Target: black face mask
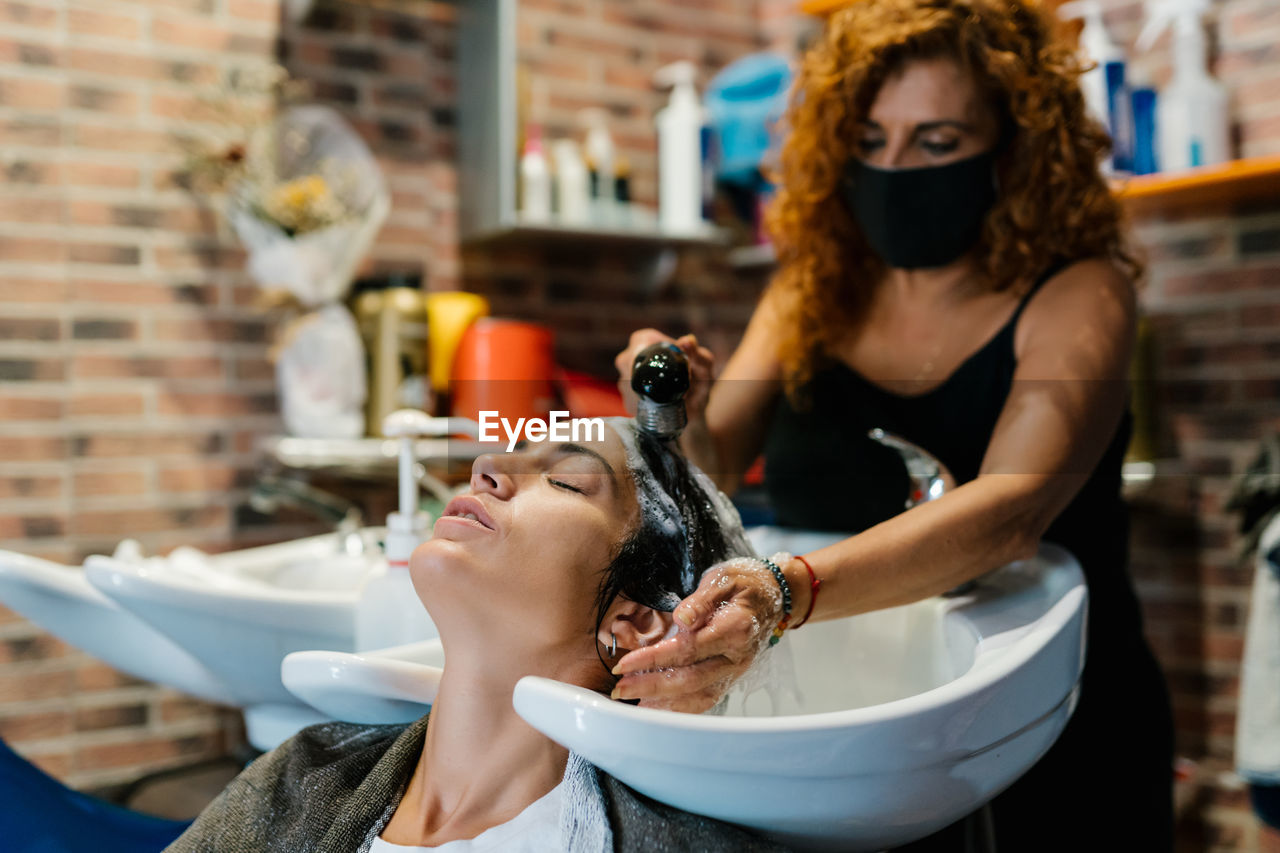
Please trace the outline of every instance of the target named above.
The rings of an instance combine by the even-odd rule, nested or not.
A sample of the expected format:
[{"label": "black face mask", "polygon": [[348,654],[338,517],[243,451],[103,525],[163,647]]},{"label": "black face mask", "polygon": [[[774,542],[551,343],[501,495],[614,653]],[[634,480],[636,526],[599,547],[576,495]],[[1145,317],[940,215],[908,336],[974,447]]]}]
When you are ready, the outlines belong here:
[{"label": "black face mask", "polygon": [[847,205],[873,250],[891,267],[911,269],[943,266],[957,259],[973,246],[979,237],[984,218],[996,200],[994,181],[995,152],[985,152],[976,156],[941,166],[910,169],[886,170],[872,167],[855,158],[846,166],[841,188]]}]

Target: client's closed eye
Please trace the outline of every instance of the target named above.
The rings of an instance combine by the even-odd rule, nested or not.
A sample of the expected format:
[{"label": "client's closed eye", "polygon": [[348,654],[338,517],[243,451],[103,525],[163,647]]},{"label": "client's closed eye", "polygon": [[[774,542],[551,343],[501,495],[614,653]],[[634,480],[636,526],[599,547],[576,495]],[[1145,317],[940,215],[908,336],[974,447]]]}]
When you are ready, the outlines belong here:
[{"label": "client's closed eye", "polygon": [[586,494],[585,490],[575,486],[567,482],[550,477],[548,477],[548,482],[557,487],[581,494]]}]

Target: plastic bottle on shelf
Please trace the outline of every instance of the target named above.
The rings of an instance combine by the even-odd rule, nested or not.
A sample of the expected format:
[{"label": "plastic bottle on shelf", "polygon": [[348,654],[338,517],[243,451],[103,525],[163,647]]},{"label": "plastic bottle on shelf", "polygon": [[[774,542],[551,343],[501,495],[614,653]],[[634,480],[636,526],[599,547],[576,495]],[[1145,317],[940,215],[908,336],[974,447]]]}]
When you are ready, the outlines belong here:
[{"label": "plastic bottle on shelf", "polygon": [[1089,112],[1110,131],[1113,143],[1110,168],[1118,172],[1131,172],[1134,140],[1131,104],[1126,78],[1126,63],[1124,53],[1110,38],[1105,26],[1100,0],[1072,0],[1058,7],[1058,15],[1065,20],[1082,19],[1084,24],[1080,37],[1080,46],[1085,58],[1095,66],[1080,78],[1080,84]]},{"label": "plastic bottle on shelf", "polygon": [[631,190],[631,170],[629,161],[623,156],[618,156],[615,166],[614,195],[617,215],[621,224],[628,226],[636,224],[633,213]]},{"label": "plastic bottle on shelf", "polygon": [[1208,0],[1147,0],[1148,20],[1137,41],[1137,48],[1142,51],[1149,50],[1167,26],[1173,23],[1172,79],[1159,93],[1156,103],[1157,159],[1162,172],[1227,162],[1230,158],[1229,100],[1226,88],[1208,73],[1208,45],[1201,18],[1209,9]]},{"label": "plastic bottle on shelf", "polygon": [[556,218],[568,225],[581,225],[591,220],[591,196],[587,181],[587,168],[578,149],[578,144],[571,139],[557,139],[551,146],[551,158],[556,168]]},{"label": "plastic bottle on shelf", "polygon": [[528,129],[524,152],[520,160],[521,218],[530,221],[541,222],[550,220],[552,208],[552,194],[550,170],[543,152],[540,127],[531,124]]},{"label": "plastic bottle on shelf", "polygon": [[580,119],[587,129],[584,147],[586,161],[589,165],[589,189],[595,214],[599,221],[606,225],[614,224],[617,218],[617,202],[615,194],[616,154],[614,143],[608,129],[608,116],[604,109],[592,108],[580,112]]},{"label": "plastic bottle on shelf", "polygon": [[388,514],[384,561],[370,576],[363,587],[355,615],[355,644],[357,652],[430,639],[439,633],[414,589],[409,570],[409,559],[414,549],[427,538],[428,516],[418,511],[418,495],[413,446],[415,438],[427,432],[426,424],[428,417],[424,412],[405,409],[391,413],[383,422],[382,431],[385,436],[399,438],[399,511]]},{"label": "plastic bottle on shelf", "polygon": [[1130,92],[1134,131],[1133,172],[1136,176],[1158,172],[1156,116],[1158,96],[1150,81],[1140,69],[1136,69],[1136,73],[1131,76]]},{"label": "plastic bottle on shelf", "polygon": [[658,69],[654,77],[656,85],[673,90],[668,103],[656,116],[659,154],[659,222],[662,229],[675,232],[689,232],[703,229],[703,130],[705,123],[705,110],[698,97],[695,87],[697,68],[689,61],[679,61]]}]

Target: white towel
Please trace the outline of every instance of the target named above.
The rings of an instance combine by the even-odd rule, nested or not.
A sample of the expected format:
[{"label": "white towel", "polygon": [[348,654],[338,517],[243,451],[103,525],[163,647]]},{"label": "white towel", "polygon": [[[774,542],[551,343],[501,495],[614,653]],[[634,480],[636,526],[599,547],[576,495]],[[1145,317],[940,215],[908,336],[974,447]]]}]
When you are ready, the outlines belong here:
[{"label": "white towel", "polygon": [[1239,775],[1252,783],[1280,785],[1280,515],[1273,517],[1262,532],[1256,553],[1256,568],[1243,656],[1240,699],[1236,735],[1236,764]]}]

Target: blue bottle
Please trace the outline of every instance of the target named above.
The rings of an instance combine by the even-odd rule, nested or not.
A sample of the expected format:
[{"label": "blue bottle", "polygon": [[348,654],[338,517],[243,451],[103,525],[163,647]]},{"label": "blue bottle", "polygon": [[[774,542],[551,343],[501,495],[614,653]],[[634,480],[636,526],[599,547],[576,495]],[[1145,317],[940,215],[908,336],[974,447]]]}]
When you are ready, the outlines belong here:
[{"label": "blue bottle", "polygon": [[1132,112],[1134,128],[1133,172],[1138,175],[1151,174],[1160,170],[1156,152],[1156,91],[1148,86],[1138,86],[1133,89],[1131,95]]},{"label": "blue bottle", "polygon": [[1129,91],[1125,78],[1125,61],[1106,61],[1105,70],[1110,130],[1113,144],[1112,155],[1112,166],[1117,173],[1133,172],[1134,130]]}]

